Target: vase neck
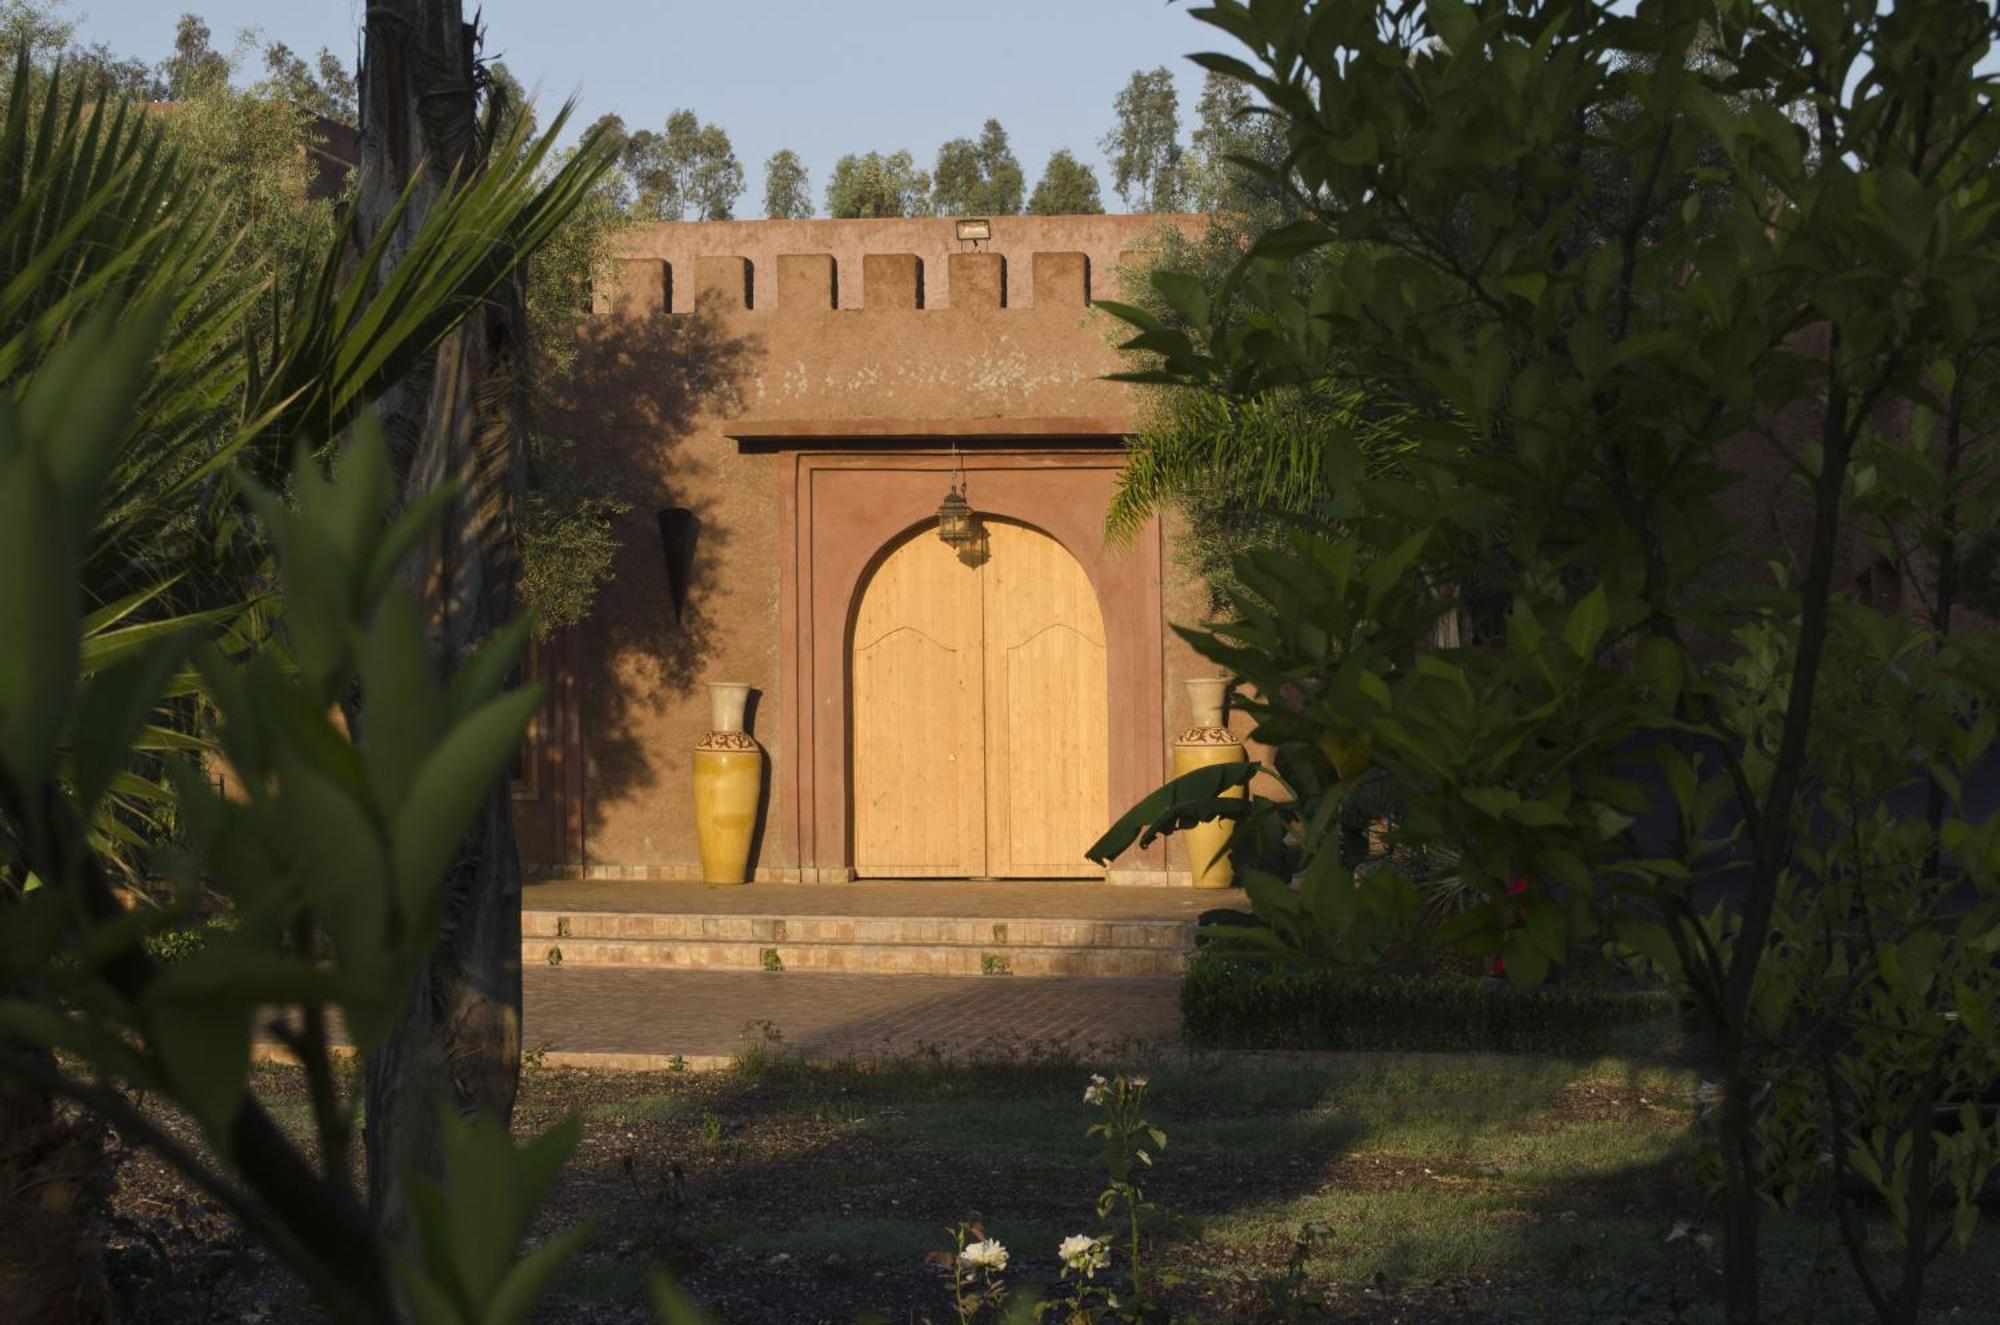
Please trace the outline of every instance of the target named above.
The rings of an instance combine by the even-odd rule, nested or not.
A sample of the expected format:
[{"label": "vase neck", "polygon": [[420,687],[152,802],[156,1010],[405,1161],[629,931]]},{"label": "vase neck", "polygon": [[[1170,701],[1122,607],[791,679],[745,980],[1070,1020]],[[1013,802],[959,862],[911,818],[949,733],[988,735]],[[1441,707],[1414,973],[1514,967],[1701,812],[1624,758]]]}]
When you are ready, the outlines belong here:
[{"label": "vase neck", "polygon": [[744,730],[744,717],[750,688],[747,684],[731,683],[709,683],[711,706],[711,729],[718,732],[740,732]]},{"label": "vase neck", "polygon": [[1192,678],[1186,681],[1192,718],[1195,726],[1221,726],[1224,703],[1228,682],[1221,678]]}]

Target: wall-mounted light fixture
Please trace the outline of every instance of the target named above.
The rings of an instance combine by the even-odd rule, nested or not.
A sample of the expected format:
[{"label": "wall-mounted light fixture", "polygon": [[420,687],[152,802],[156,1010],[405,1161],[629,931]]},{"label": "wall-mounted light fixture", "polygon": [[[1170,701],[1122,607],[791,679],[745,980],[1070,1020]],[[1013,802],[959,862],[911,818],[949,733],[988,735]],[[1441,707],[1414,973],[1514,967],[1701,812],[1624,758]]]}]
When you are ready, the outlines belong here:
[{"label": "wall-mounted light fixture", "polygon": [[670,598],[676,620],[683,619],[690,590],[695,547],[696,521],[693,510],[676,507],[659,509],[656,516],[663,551]]},{"label": "wall-mounted light fixture", "polygon": [[990,240],[991,236],[990,220],[986,218],[963,218],[956,221],[956,237],[961,243],[970,242],[976,247],[982,242]]}]

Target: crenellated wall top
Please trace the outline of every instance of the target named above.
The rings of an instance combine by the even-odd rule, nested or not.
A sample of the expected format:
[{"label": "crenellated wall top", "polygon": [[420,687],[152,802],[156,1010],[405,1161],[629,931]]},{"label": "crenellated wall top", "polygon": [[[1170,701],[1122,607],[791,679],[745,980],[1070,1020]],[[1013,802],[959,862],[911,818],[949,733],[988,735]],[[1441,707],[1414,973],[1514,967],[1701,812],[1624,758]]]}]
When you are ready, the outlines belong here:
[{"label": "crenellated wall top", "polygon": [[1174,233],[1197,234],[1207,218],[1187,214],[1051,217],[1017,216],[988,218],[988,239],[959,239],[958,218],[657,223],[632,226],[617,237],[611,287],[597,291],[592,310],[599,315],[638,316],[691,313],[697,306],[747,314],[813,314],[836,310],[913,312],[926,310],[1079,309],[1097,298],[1118,298],[1119,273]]}]

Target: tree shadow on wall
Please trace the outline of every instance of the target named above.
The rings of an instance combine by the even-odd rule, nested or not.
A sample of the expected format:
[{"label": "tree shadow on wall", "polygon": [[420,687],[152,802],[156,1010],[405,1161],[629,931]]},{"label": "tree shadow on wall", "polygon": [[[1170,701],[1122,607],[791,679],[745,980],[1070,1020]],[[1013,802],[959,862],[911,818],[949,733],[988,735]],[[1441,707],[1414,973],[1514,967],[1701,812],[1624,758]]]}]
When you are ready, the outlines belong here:
[{"label": "tree shadow on wall", "polygon": [[716,624],[709,608],[731,537],[712,511],[716,463],[725,456],[726,438],[699,438],[696,423],[739,413],[742,390],[760,346],[756,338],[734,335],[711,308],[684,314],[593,318],[582,326],[575,373],[552,410],[551,429],[574,440],[574,463],[608,485],[632,508],[617,518],[613,574],[583,627],[582,714],[587,775],[587,827],[602,824],[601,807],[657,784],[657,760],[684,755],[698,733],[670,750],[649,739],[660,712],[701,685],[715,647]]}]

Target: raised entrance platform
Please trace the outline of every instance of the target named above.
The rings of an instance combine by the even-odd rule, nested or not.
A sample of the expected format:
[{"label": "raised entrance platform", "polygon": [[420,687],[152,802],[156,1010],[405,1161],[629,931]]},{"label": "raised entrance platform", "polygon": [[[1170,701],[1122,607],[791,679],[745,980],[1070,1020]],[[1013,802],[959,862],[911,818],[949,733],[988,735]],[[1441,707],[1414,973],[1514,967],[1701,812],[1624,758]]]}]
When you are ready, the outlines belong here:
[{"label": "raised entrance platform", "polygon": [[1122,887],[1086,882],[867,882],[821,885],[755,883],[736,887],[653,882],[566,880],[529,885],[524,891],[523,958],[524,966],[627,966],[720,971],[790,971],[939,976],[1171,976],[1183,970],[1198,915],[1234,894]]}]

